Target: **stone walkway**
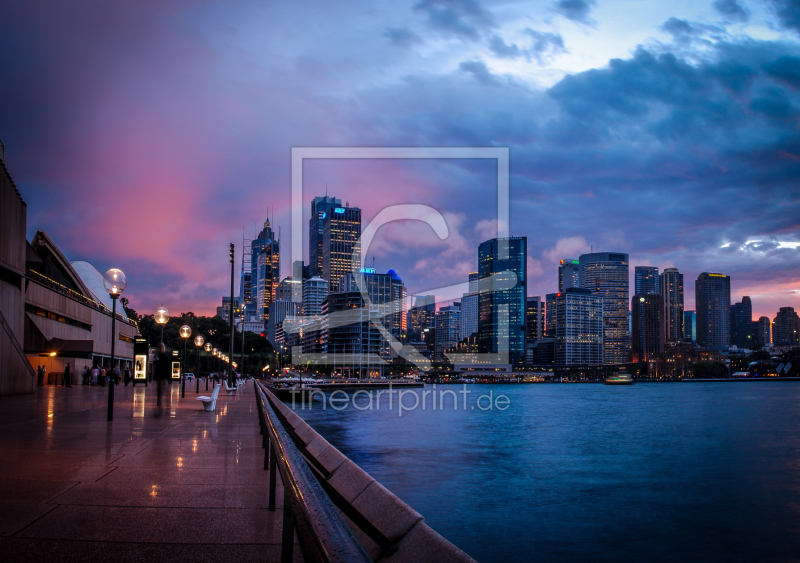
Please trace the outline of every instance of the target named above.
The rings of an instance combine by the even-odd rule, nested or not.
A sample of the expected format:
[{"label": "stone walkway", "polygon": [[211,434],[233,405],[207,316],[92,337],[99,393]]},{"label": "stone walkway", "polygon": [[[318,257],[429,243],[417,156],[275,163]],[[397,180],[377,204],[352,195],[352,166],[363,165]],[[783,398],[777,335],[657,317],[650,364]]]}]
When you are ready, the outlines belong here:
[{"label": "stone walkway", "polygon": [[[180,385],[172,384],[163,416],[155,418],[155,385],[115,388],[115,421],[106,422],[107,387],[39,387],[35,396],[0,397],[0,552],[3,561],[115,561],[279,561],[283,494],[279,478],[276,512],[266,510],[268,473],[265,469],[252,381],[230,397],[221,392],[214,413],[203,412],[192,382],[187,387],[185,400],[180,398]],[[295,562],[303,559],[295,544]]]}]

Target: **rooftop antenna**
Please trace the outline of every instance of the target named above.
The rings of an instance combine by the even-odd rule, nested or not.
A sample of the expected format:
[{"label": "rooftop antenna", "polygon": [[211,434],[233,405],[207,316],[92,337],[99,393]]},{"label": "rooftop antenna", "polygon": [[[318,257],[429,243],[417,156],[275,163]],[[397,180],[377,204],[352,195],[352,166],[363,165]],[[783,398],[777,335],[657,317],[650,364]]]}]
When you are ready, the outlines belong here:
[{"label": "rooftop antenna", "polygon": [[375,257],[373,253],[373,271],[375,268]]}]

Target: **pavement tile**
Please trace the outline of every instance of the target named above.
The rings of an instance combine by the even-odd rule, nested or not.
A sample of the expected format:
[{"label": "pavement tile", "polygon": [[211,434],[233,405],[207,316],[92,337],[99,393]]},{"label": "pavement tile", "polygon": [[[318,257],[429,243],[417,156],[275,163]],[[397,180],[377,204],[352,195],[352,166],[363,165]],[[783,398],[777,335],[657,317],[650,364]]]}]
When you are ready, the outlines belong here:
[{"label": "pavement tile", "polygon": [[38,503],[8,502],[3,502],[0,512],[0,536],[9,536],[17,532],[38,519],[47,513],[58,508],[53,505]]}]

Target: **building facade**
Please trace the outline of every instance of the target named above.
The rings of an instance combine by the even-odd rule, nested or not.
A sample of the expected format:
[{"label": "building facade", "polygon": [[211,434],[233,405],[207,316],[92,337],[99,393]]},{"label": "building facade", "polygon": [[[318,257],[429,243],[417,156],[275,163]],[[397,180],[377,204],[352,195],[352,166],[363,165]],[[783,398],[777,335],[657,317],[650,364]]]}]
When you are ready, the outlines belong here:
[{"label": "building facade", "polygon": [[580,261],[573,259],[563,259],[559,261],[558,274],[558,289],[562,294],[565,290],[571,287],[581,288],[581,276]]},{"label": "building facade", "polygon": [[[527,267],[527,237],[493,238],[480,244],[478,250],[479,278],[483,280],[493,276],[492,291],[480,291],[479,296],[479,317],[478,340],[480,352],[486,354],[498,354],[501,364],[516,364],[524,362],[525,353]],[[507,286],[507,289],[494,289]]]},{"label": "building facade", "polygon": [[754,328],[756,344],[762,346],[772,344],[772,322],[768,317],[762,316],[756,321],[754,321]]},{"label": "building facade", "polygon": [[667,342],[679,342],[683,340],[684,336],[683,324],[684,320],[684,285],[683,274],[676,268],[666,268],[659,277],[659,293],[662,295],[664,306],[665,338]]},{"label": "building facade", "polygon": [[751,349],[756,345],[755,328],[752,317],[752,304],[749,296],[743,296],[742,301],[731,305],[731,339],[730,344],[742,348]]},{"label": "building facade", "polygon": [[439,361],[443,361],[446,359],[444,355],[445,351],[456,347],[460,340],[460,329],[461,311],[459,306],[455,305],[443,307],[436,313],[435,320],[435,347],[434,360]]},{"label": "building facade", "polygon": [[777,346],[795,346],[800,345],[800,319],[793,307],[781,307],[774,320],[772,329],[773,331],[773,344]]},{"label": "building facade", "polygon": [[719,273],[704,273],[700,274],[695,284],[696,320],[696,341],[698,346],[713,350],[721,350],[730,345],[730,277]]},{"label": "building facade", "polygon": [[314,277],[306,280],[302,284],[302,314],[307,317],[314,316],[319,316],[321,313],[321,306],[324,300],[327,298],[329,286],[327,281],[318,277]]},{"label": "building facade", "polygon": [[635,266],[634,278],[635,294],[640,295],[645,295],[651,293],[659,293],[659,273],[657,267],[649,266]]},{"label": "building facade", "polygon": [[689,311],[684,311],[684,323],[683,338],[685,342],[695,342],[697,333],[696,328],[696,313],[693,309]]},{"label": "building facade", "polygon": [[604,351],[603,334],[604,310],[602,297],[588,290],[579,288],[569,288],[564,292],[558,294],[556,309],[557,313],[555,344],[555,362],[557,366],[565,366],[584,365],[589,366],[600,365],[604,363]]},{"label": "building facade", "polygon": [[581,266],[581,276],[583,288],[603,297],[604,315],[603,319],[604,331],[603,337],[604,349],[604,364],[623,364],[630,361],[629,301],[629,267],[627,254],[602,252],[581,255],[579,259]]},{"label": "building facade", "polygon": [[334,291],[345,274],[353,272],[355,265],[357,269],[361,259],[360,237],[361,233],[361,210],[356,207],[333,207],[322,213],[323,235],[322,247],[323,263],[323,271],[321,277],[329,282],[330,291]]},{"label": "building facade", "polygon": [[664,309],[663,297],[657,293],[648,293],[646,294],[638,294],[633,297],[631,303],[632,321],[631,344],[633,362],[648,362],[655,354],[663,354],[665,349],[665,334]]},{"label": "building facade", "polygon": [[327,195],[323,197],[317,196],[311,202],[311,213],[309,223],[309,277],[321,277],[323,274],[323,243],[324,233],[323,216],[332,209],[341,207],[341,201],[335,197]]}]

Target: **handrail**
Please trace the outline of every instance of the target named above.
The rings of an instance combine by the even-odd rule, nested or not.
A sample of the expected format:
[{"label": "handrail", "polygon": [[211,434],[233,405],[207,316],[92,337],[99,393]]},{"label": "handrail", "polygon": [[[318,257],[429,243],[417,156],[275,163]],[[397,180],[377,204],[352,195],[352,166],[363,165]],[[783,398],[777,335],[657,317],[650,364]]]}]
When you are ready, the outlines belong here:
[{"label": "handrail", "polygon": [[334,563],[372,563],[372,560],[343,519],[337,508],[326,493],[281,423],[266,397],[264,387],[254,380],[260,421],[269,443],[270,494],[269,508],[274,511],[274,498],[276,469],[280,474],[284,489],[283,541],[281,559],[282,563],[292,562],[294,528],[296,529],[305,562]]}]

